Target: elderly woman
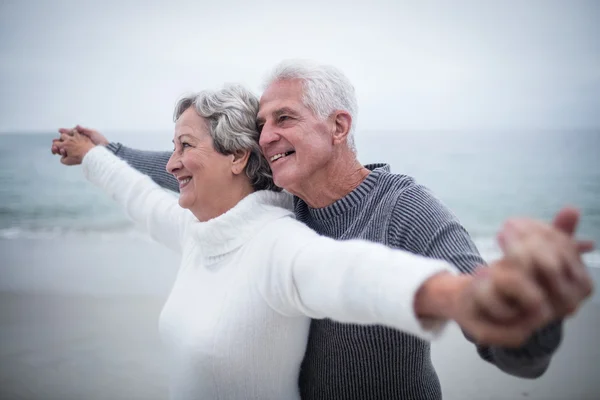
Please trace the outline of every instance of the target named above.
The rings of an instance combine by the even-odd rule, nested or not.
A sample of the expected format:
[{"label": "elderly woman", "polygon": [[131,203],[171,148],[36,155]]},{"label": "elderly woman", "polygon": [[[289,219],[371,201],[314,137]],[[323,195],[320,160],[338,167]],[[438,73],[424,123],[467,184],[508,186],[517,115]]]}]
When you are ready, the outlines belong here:
[{"label": "elderly woman", "polygon": [[419,318],[414,311],[419,302],[427,301],[425,286],[438,279],[458,279],[447,262],[424,258],[369,242],[356,240],[341,242],[320,236],[294,219],[290,195],[279,190],[272,181],[268,164],[261,155],[255,121],[259,101],[241,86],[230,86],[215,92],[206,91],[183,98],[175,107],[174,150],[166,168],[180,181],[179,201],[101,146],[94,146],[88,138],[74,131],[74,136],[62,135],[61,146],[71,157],[81,161],[85,176],[122,205],[133,220],[143,225],[153,238],[182,254],[181,263],[173,287],[160,316],[159,330],[171,354],[171,397],[175,399],[288,399],[299,398],[297,381],[307,339],[310,318],[329,318],[344,322],[366,324],[383,324],[403,330],[425,339],[437,338],[446,323],[443,318]]}]

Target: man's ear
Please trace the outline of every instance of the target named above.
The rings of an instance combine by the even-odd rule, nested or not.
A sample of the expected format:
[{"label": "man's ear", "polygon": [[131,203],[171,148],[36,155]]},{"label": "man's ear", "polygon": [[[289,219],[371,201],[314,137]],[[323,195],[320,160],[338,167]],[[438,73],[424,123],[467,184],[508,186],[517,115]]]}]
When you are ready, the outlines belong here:
[{"label": "man's ear", "polygon": [[346,141],[351,129],[352,123],[352,117],[348,112],[344,111],[337,111],[332,115],[333,119],[333,144],[341,143]]},{"label": "man's ear", "polygon": [[232,166],[232,172],[236,175],[241,174],[244,170],[247,164],[250,155],[250,151],[246,150],[239,150],[231,154],[232,163],[231,168]]}]

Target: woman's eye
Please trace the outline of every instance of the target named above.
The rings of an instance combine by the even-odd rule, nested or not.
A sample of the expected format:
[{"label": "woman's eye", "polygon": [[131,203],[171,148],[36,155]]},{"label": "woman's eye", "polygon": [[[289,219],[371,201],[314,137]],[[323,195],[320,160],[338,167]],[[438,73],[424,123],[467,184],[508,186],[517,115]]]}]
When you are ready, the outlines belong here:
[{"label": "woman's eye", "polygon": [[182,145],[183,148],[190,147],[189,143],[183,142]]}]

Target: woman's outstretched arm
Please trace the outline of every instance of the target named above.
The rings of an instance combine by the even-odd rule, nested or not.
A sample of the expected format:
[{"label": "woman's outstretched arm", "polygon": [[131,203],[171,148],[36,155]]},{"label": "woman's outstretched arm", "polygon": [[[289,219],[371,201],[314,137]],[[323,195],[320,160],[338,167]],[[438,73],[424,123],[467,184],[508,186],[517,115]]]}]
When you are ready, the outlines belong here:
[{"label": "woman's outstretched arm", "polygon": [[191,213],[183,209],[179,205],[176,197],[162,189],[147,176],[137,171],[102,146],[94,146],[83,158],[82,165],[86,178],[104,191],[123,207],[129,217],[148,232],[153,239],[178,252],[181,250],[181,242],[187,225],[193,217]]}]

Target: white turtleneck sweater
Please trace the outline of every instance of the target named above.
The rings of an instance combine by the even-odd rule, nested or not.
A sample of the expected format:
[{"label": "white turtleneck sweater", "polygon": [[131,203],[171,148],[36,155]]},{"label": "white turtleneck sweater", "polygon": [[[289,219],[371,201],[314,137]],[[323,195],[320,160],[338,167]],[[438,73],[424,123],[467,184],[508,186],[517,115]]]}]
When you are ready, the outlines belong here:
[{"label": "white turtleneck sweater", "polygon": [[428,340],[438,337],[444,329],[446,321],[417,319],[413,307],[415,294],[424,281],[436,273],[455,270],[447,262],[425,258],[379,244],[360,240],[337,241],[319,235],[295,219],[292,209],[292,195],[262,190],[247,196],[228,212],[207,222],[199,222],[192,213],[180,207],[176,198],[100,145],[88,152],[82,163],[86,177],[124,207],[130,218],[144,227],[153,239],[181,253],[181,263],[173,287],[160,316],[159,330],[171,356],[170,396],[174,399],[299,399],[298,378],[307,340],[310,319],[330,318],[341,322],[384,325],[396,328]]}]

